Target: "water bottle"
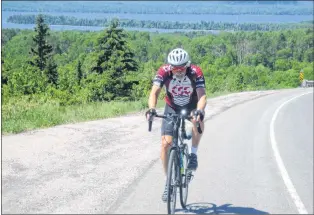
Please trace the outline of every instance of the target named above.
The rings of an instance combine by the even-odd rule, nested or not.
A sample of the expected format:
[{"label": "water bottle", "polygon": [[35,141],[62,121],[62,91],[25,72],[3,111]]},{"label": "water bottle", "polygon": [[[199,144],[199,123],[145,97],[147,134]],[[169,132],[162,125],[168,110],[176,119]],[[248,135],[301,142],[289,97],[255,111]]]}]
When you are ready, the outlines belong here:
[{"label": "water bottle", "polygon": [[192,123],[187,122],[186,125],[186,132],[187,140],[190,140],[192,137],[192,125],[193,127]]}]

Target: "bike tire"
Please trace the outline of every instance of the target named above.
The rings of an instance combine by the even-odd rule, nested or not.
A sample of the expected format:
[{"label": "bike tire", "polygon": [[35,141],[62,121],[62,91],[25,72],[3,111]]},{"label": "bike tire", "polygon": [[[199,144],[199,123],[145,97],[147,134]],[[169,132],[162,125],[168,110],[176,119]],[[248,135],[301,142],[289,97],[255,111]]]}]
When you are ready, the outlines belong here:
[{"label": "bike tire", "polygon": [[167,208],[168,214],[173,214],[175,213],[176,201],[177,188],[175,184],[176,178],[176,172],[177,167],[176,162],[177,164],[176,155],[176,150],[171,150],[168,162],[167,181],[168,196],[167,201]]},{"label": "bike tire", "polygon": [[189,184],[187,178],[188,170],[187,168],[189,157],[187,146],[186,144],[183,151],[183,160],[182,158],[183,164],[183,168],[184,170],[182,174],[180,171],[181,178],[180,195],[180,202],[183,209],[186,209],[186,205],[187,201],[188,193]]}]

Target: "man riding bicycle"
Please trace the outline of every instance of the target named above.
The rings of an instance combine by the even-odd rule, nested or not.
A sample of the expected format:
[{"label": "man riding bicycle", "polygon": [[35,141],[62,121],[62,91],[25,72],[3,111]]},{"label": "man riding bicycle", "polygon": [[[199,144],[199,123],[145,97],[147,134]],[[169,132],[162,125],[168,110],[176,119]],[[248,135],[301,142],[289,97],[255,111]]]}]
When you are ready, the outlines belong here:
[{"label": "man riding bicycle", "polygon": [[[179,113],[182,109],[186,109],[188,113],[194,116],[192,120],[193,125],[192,134],[192,141],[191,152],[188,165],[188,169],[195,171],[198,168],[197,153],[198,146],[201,138],[201,134],[197,130],[196,122],[199,122],[201,128],[204,132],[204,124],[203,119],[205,114],[204,110],[206,105],[205,80],[201,68],[191,64],[189,54],[184,50],[180,48],[176,48],[169,53],[167,58],[168,64],[164,64],[159,68],[155,77],[153,80],[153,84],[148,103],[149,109],[146,113],[147,120],[149,113],[153,115],[156,111],[157,100],[163,86],[166,88],[166,95],[165,99],[166,103],[164,111],[165,115],[169,113]],[[169,123],[169,119],[163,119],[161,130],[161,154],[160,156],[162,161],[165,174],[167,177],[167,166],[168,160],[167,153],[170,146],[171,146],[173,133],[173,124]],[[166,186],[162,198],[165,203],[167,200],[167,188]]]}]

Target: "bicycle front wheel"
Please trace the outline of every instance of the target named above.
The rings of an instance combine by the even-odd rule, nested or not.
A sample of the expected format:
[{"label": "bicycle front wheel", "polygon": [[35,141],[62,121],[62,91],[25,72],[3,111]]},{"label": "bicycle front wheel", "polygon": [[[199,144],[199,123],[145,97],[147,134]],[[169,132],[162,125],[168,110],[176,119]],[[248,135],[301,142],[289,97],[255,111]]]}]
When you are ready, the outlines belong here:
[{"label": "bicycle front wheel", "polygon": [[177,181],[176,172],[177,174],[176,168],[177,170],[177,165],[176,150],[171,150],[168,162],[167,182],[168,195],[167,202],[167,206],[168,214],[174,214],[175,212],[176,203],[177,185]]},{"label": "bicycle front wheel", "polygon": [[182,165],[180,173],[181,173],[181,178],[180,195],[180,202],[183,209],[187,208],[186,207],[186,205],[188,194],[188,184],[189,186],[188,179],[188,171],[187,167],[188,163],[188,156],[189,156],[188,152],[187,145],[186,145],[181,153],[182,153],[182,161],[181,159],[182,164],[180,165]]}]

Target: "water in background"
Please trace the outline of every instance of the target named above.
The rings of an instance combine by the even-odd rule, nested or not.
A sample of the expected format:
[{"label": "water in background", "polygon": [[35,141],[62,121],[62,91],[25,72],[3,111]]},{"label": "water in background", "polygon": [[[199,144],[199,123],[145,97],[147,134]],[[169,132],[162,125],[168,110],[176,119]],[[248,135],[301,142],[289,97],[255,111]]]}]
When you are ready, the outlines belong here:
[{"label": "water in background", "polygon": [[[116,17],[122,19],[148,20],[157,21],[168,21],[191,22],[209,21],[220,22],[245,23],[297,23],[297,22],[313,20],[312,15],[246,15],[248,14],[240,15],[230,15],[208,14],[139,14],[119,14],[97,13],[92,13],[56,12],[44,12],[43,14],[51,15],[56,16],[72,16],[77,18],[92,19],[100,19],[104,18],[111,19]],[[9,16],[14,15],[27,15],[34,14],[38,16],[39,12],[20,12],[2,11],[2,29],[7,28],[34,29],[35,24],[21,24],[9,23],[6,21]],[[103,30],[105,27],[91,26],[80,26],[58,25],[50,25],[51,30],[85,30],[96,31]],[[154,32],[164,32],[187,31],[194,31],[189,29],[158,29],[136,28],[124,28],[130,30],[134,30]],[[218,31],[212,31],[215,32],[220,32]]]}]

